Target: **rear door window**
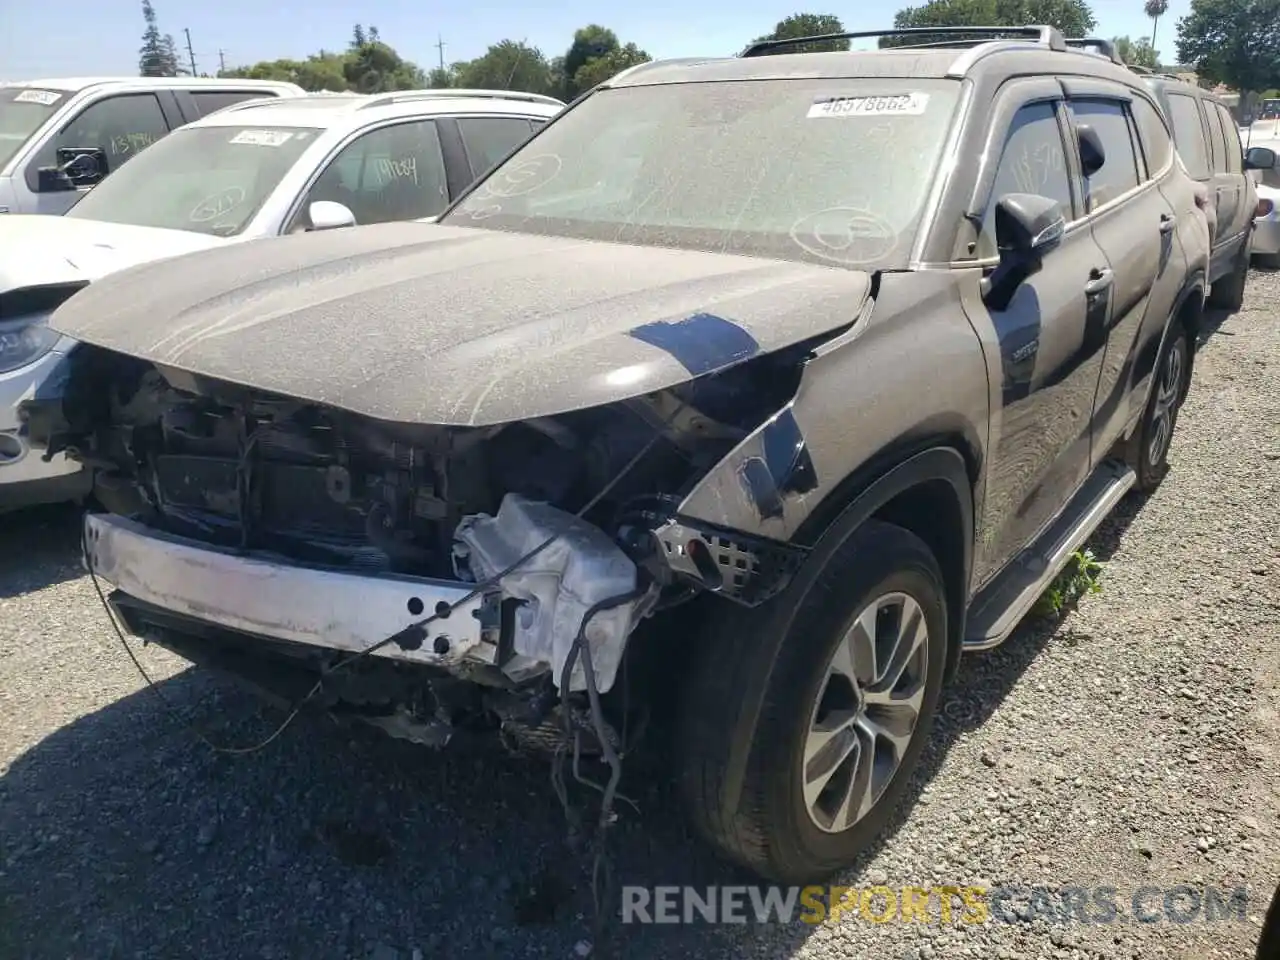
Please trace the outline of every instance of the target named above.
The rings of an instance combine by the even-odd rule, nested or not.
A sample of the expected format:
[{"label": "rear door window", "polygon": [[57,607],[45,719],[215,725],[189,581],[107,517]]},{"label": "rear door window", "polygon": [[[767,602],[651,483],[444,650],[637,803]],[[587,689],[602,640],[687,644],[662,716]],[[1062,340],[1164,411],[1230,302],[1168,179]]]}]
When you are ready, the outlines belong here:
[{"label": "rear door window", "polygon": [[1170,94],[1168,98],[1170,119],[1172,123],[1175,143],[1179,154],[1190,175],[1197,180],[1207,179],[1210,175],[1210,153],[1196,98],[1180,94]]},{"label": "rear door window", "polygon": [[230,90],[190,90],[189,92],[202,118],[225,107],[248,100],[276,96],[273,92],[266,91]]},{"label": "rear door window", "polygon": [[1229,174],[1243,174],[1243,148],[1239,138],[1239,130],[1228,109],[1220,104],[1213,104],[1222,123],[1226,150],[1226,169]]},{"label": "rear door window", "polygon": [[1130,104],[1141,136],[1148,176],[1153,176],[1163,170],[1170,160],[1173,147],[1169,132],[1156,107],[1144,98],[1135,96]]},{"label": "rear door window", "polygon": [[1139,182],[1137,159],[1128,118],[1122,101],[1103,99],[1073,99],[1072,108],[1076,121],[1093,127],[1101,139],[1106,159],[1100,169],[1085,179],[1086,209],[1091,212],[1137,186]]},{"label": "rear door window", "polygon": [[472,169],[477,178],[487,173],[516,147],[532,134],[531,122],[524,118],[498,117],[459,117],[458,123]]},{"label": "rear door window", "polygon": [[1213,169],[1215,173],[1227,173],[1227,165],[1224,135],[1222,128],[1221,121],[1213,103],[1205,101],[1203,105],[1208,127]]}]

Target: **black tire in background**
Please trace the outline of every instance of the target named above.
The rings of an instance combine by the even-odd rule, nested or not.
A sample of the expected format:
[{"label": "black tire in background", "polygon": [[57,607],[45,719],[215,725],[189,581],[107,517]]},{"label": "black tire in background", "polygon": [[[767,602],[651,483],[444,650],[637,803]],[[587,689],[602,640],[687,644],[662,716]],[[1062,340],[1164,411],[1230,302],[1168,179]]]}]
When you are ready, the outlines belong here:
[{"label": "black tire in background", "polygon": [[1250,260],[1247,237],[1235,259],[1231,271],[1212,284],[1209,295],[1206,300],[1206,306],[1210,308],[1234,313],[1240,310],[1243,305]]},{"label": "black tire in background", "polygon": [[[724,605],[724,613],[709,620],[684,691],[679,730],[681,790],[697,830],[726,857],[777,883],[815,882],[850,864],[880,834],[906,789],[930,731],[945,671],[948,647],[947,608],[943,576],[931,551],[918,537],[901,527],[871,520],[847,534],[816,570],[803,571],[789,589],[759,609],[743,610]],[[855,622],[884,597],[901,606],[928,634],[912,642],[925,653],[902,671],[911,705],[920,704],[902,750],[883,751],[875,738],[868,757],[896,756],[898,765],[877,782],[878,795],[866,813],[849,827],[820,826],[805,795],[805,748],[825,719],[820,713],[837,678],[828,667]],[[860,692],[864,722],[894,726],[895,740],[904,741],[897,681],[887,679],[878,690],[872,683]],[[733,747],[748,751],[741,791],[725,810]],[[752,729],[738,730],[750,690],[764,688],[764,702]],[[745,734],[747,743],[734,744],[734,737]],[[860,708],[846,706],[842,718]]]}]

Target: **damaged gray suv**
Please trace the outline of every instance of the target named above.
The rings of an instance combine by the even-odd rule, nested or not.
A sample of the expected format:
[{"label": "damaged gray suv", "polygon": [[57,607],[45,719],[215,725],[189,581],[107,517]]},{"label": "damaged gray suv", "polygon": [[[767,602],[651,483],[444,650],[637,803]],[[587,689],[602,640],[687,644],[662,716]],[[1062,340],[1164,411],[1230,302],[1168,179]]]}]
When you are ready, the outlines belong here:
[{"label": "damaged gray suv", "polygon": [[81,342],[64,400],[26,405],[27,428],[36,442],[93,466],[100,510],[85,517],[85,557],[123,627],[200,663],[228,668],[271,691],[437,745],[484,731],[558,755],[595,751],[615,775],[636,728],[674,730],[676,771],[694,823],[726,856],[778,881],[814,880],[851,863],[906,794],[944,684],[963,652],[999,645],[1125,492],[1159,484],[1189,378],[1204,301],[1208,230],[1159,108],[1139,77],[1041,27],[992,31],[995,40],[856,52],[793,52],[769,43],[725,59],[643,64],[576,101],[451,207],[436,225],[404,222],[254,242],[128,269],[80,291],[54,314],[51,326]]}]

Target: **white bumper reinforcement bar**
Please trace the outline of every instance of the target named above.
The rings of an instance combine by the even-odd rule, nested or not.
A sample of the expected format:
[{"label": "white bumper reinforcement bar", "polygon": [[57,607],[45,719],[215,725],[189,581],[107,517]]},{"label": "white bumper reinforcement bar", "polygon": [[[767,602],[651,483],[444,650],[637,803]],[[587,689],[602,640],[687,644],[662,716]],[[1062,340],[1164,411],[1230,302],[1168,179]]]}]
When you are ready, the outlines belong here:
[{"label": "white bumper reinforcement bar", "polygon": [[[99,578],[131,597],[168,611],[232,630],[346,652],[358,652],[461,600],[474,588],[472,584],[390,575],[363,575],[301,566],[260,555],[245,555],[159,532],[116,515],[86,515],[87,561]],[[423,644],[412,651],[391,643],[375,652],[383,657],[448,667],[462,661],[493,663],[497,646],[487,641],[479,616],[484,599],[476,595],[443,619],[428,624]]]}]

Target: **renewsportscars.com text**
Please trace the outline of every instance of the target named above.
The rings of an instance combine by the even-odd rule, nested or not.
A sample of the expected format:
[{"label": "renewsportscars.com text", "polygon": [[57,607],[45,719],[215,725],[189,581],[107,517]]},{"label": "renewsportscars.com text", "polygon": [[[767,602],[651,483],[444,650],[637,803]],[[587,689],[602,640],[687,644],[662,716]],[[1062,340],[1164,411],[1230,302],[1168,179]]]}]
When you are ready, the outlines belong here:
[{"label": "renewsportscars.com text", "polygon": [[888,887],[883,885],[866,887],[824,886],[792,887],[724,886],[699,888],[671,886],[622,886],[621,919],[623,923],[670,924],[693,923],[831,923],[835,922],[977,924],[994,922],[1017,923],[1040,918],[1052,923],[1107,924],[1127,922],[1179,924],[1246,920],[1249,898],[1246,888],[1224,889],[1183,885],[1167,887],[1146,886],[1123,892],[1111,886],[1017,887],[990,887],[950,885]]}]

